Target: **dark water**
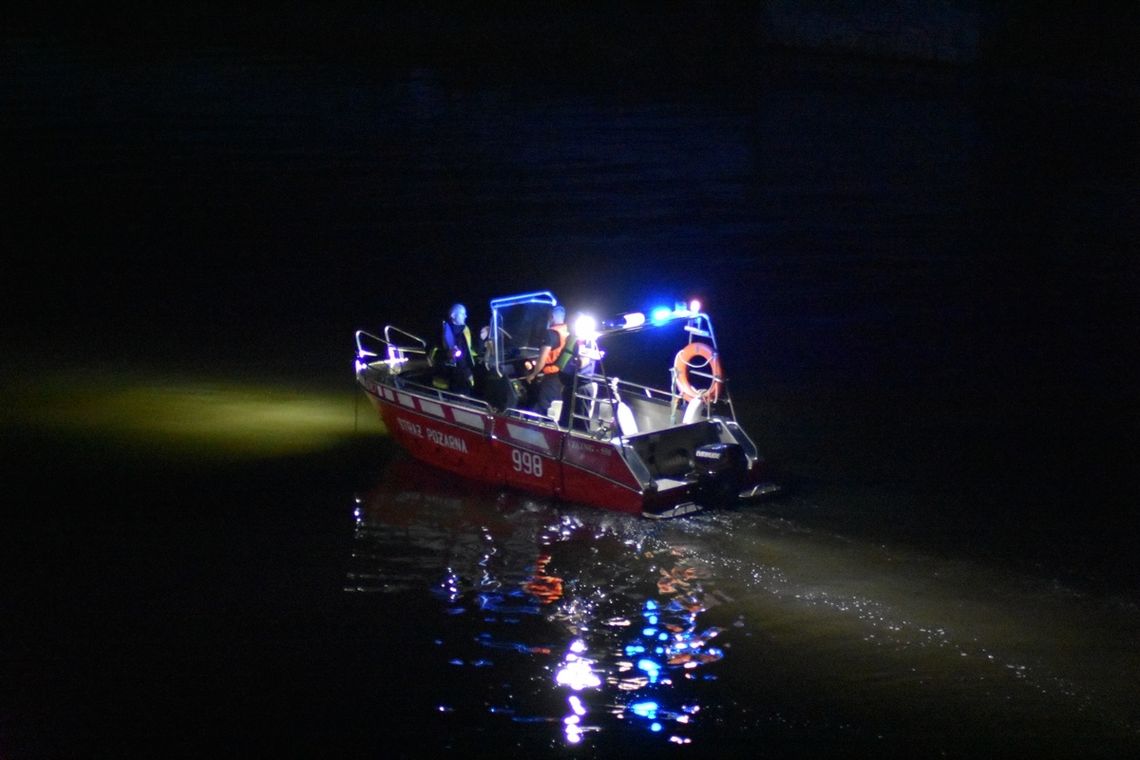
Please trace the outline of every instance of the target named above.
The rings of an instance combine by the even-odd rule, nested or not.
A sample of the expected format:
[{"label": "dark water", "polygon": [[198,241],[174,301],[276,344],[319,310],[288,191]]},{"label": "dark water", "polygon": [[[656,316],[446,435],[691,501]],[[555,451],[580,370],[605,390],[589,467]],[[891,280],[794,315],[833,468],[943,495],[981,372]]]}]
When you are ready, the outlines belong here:
[{"label": "dark water", "polygon": [[[1136,102],[1123,92],[966,72],[792,58],[757,61],[743,78],[603,77],[368,64],[359,60],[219,47],[122,50],[24,35],[5,44],[1,128],[14,223],[5,228],[4,341],[6,488],[4,624],[0,627],[0,756],[362,755],[679,753],[1125,756],[1139,747],[1136,531]],[[741,418],[790,487],[786,497],[760,507],[659,524],[470,488],[401,457],[357,404],[351,384],[351,331],[393,321],[425,331],[459,297],[478,320],[488,297],[538,287],[600,314],[698,295],[714,315]]]}]

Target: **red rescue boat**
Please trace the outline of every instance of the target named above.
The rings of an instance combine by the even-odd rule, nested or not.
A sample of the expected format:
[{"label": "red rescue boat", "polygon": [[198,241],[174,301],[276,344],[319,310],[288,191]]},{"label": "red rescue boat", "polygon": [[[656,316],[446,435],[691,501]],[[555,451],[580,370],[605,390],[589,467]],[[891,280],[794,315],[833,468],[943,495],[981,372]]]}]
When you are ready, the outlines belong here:
[{"label": "red rescue boat", "polygon": [[[681,516],[709,507],[755,499],[780,489],[765,477],[764,460],[738,422],[721,365],[712,323],[698,303],[625,314],[600,324],[588,317],[580,317],[565,345],[571,358],[559,376],[564,391],[546,408],[525,407],[523,378],[540,353],[539,345],[551,309],[559,303],[549,291],[495,298],[473,390],[461,394],[447,390],[450,367],[424,339],[389,324],[380,337],[362,330],[356,333],[356,378],[389,432],[414,458],[484,483],[521,489],[530,493],[655,518]],[[668,389],[655,388],[605,374],[605,355],[618,336],[641,334],[669,326],[680,327],[683,343],[666,368],[671,379]]]}]

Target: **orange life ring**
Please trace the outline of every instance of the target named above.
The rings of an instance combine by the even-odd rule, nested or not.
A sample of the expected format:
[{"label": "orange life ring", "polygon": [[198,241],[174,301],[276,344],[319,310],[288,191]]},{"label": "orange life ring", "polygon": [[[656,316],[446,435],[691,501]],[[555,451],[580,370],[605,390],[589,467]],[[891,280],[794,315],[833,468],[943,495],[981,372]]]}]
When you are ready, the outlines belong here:
[{"label": "orange life ring", "polygon": [[[674,365],[675,381],[678,389],[683,398],[688,401],[699,396],[704,398],[707,403],[712,404],[718,400],[721,387],[724,381],[722,369],[718,355],[708,344],[700,342],[691,342],[678,352],[675,358]],[[689,380],[689,369],[692,365],[692,360],[698,356],[702,357],[706,365],[699,365],[698,368],[707,365],[713,378],[711,386],[706,389],[699,389],[694,387]]]}]

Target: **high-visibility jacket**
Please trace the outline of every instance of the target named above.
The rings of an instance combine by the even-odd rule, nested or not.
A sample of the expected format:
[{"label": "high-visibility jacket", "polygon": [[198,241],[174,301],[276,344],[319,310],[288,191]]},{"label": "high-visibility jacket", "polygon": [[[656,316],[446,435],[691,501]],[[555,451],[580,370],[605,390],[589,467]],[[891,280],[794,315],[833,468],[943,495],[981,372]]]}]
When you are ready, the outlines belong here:
[{"label": "high-visibility jacket", "polygon": [[[453,362],[462,359],[469,363],[473,363],[474,353],[470,331],[468,325],[459,326],[453,324],[449,321],[443,321],[443,347],[447,354],[446,361]],[[460,349],[460,357],[455,355],[456,349]]]}]

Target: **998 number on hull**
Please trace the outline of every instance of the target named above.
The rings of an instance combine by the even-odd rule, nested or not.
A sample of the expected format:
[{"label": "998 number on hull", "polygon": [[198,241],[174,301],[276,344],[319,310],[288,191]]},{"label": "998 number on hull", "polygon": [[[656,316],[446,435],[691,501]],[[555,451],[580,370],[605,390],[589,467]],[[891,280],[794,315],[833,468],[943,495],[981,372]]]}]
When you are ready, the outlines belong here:
[{"label": "998 number on hull", "polygon": [[539,455],[517,449],[512,449],[511,456],[514,471],[537,478],[543,478],[543,458]]}]

